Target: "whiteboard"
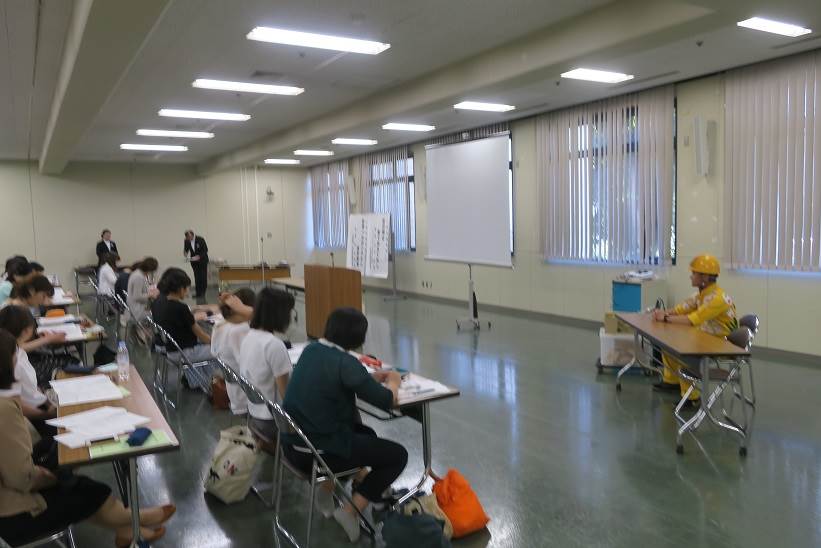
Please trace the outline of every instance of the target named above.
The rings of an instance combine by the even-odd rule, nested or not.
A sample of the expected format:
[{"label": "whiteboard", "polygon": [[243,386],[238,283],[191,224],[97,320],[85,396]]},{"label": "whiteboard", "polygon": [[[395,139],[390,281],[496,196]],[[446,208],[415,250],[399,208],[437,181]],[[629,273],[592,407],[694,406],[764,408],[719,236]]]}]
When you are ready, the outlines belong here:
[{"label": "whiteboard", "polygon": [[346,263],[347,268],[359,270],[364,276],[387,279],[389,271],[389,260],[391,249],[391,223],[389,214],[353,214],[349,216]]},{"label": "whiteboard", "polygon": [[509,182],[509,137],[506,133],[484,139],[442,146],[432,146],[426,149],[427,173],[428,249],[427,259],[512,267],[510,240],[511,208]]}]

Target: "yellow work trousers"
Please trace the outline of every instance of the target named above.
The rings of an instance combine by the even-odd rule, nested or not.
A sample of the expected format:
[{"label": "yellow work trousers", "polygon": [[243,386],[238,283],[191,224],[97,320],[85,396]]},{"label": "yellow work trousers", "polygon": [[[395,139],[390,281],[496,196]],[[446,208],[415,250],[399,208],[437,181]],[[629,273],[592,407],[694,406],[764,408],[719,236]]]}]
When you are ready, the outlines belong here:
[{"label": "yellow work trousers", "polygon": [[[679,384],[682,397],[689,388],[691,384],[678,376],[678,370],[685,366],[682,362],[666,353],[663,353],[663,360],[664,366],[662,379],[664,383],[675,384]],[[689,400],[695,400],[700,398],[700,392],[695,388],[689,396]]]}]

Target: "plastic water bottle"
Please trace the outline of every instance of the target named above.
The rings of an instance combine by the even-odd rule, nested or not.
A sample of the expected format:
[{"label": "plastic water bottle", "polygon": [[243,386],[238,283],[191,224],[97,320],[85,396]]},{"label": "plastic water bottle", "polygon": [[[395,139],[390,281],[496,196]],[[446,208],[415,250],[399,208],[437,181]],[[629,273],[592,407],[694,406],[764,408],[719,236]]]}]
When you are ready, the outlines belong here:
[{"label": "plastic water bottle", "polygon": [[121,384],[126,382],[129,380],[130,368],[130,362],[128,350],[125,341],[119,341],[116,359],[118,370],[118,379]]}]

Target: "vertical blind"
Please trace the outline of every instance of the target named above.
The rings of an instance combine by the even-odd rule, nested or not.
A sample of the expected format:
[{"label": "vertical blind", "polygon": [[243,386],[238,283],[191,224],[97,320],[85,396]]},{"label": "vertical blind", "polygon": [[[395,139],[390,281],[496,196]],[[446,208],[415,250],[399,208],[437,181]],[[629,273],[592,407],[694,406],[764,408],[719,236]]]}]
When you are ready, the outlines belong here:
[{"label": "vertical blind", "polygon": [[675,185],[674,160],[674,90],[671,85],[643,92],[617,97],[555,112],[537,118],[537,172],[541,197],[541,233],[545,260],[648,265],[670,264],[672,258],[674,233],[673,206]]},{"label": "vertical blind", "polygon": [[347,229],[347,222],[349,207],[346,186],[346,178],[348,174],[348,161],[341,161],[311,167],[308,174],[312,197],[313,227],[314,243],[317,248],[342,248],[346,247]]},{"label": "vertical blind", "polygon": [[820,271],[819,250],[821,246],[821,192],[817,162],[821,159],[821,54],[817,51],[727,72],[725,83],[725,232],[731,267],[801,271]]},{"label": "vertical blind", "polygon": [[363,212],[382,213],[390,214],[396,250],[404,251],[415,248],[415,214],[413,185],[411,181],[413,165],[406,146],[369,154],[357,158]]}]

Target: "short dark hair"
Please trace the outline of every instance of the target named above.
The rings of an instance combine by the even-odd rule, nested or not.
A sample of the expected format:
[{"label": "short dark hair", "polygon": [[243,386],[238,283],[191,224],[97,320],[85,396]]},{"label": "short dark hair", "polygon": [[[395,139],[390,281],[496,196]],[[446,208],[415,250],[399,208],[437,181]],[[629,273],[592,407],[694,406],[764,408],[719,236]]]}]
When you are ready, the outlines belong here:
[{"label": "short dark hair", "polygon": [[368,321],[362,312],[353,308],[338,308],[331,313],[327,320],[324,333],[324,338],[330,342],[338,345],[347,351],[361,347],[365,341],[368,325]]},{"label": "short dark hair", "polygon": [[107,253],[103,254],[102,258],[102,262],[112,267],[112,269],[116,267],[116,263],[120,260],[119,254],[111,252],[113,253]]},{"label": "short dark hair", "polygon": [[45,270],[44,266],[38,262],[33,261],[29,263],[32,268],[33,271],[37,273],[43,273]]},{"label": "short dark hair", "polygon": [[6,330],[17,340],[27,328],[36,326],[36,321],[29,310],[25,307],[13,305],[10,305],[0,309],[0,329]]},{"label": "short dark hair", "polygon": [[13,289],[11,296],[26,299],[32,296],[36,293],[41,292],[45,293],[50,297],[54,296],[55,291],[53,286],[46,276],[38,274],[25,282],[16,285]]},{"label": "short dark hair", "polygon": [[111,230],[110,230],[106,228],[102,230],[101,234],[101,238],[103,238],[106,233],[111,233]]},{"label": "short dark hair", "polygon": [[176,292],[180,290],[191,286],[191,279],[181,268],[171,267],[166,270],[161,277],[157,285],[158,290],[165,295]]},{"label": "short dark hair", "polygon": [[195,232],[191,229],[187,229],[186,231],[185,229],[184,235],[187,236],[190,234],[193,235],[194,233]]},{"label": "short dark hair", "polygon": [[275,289],[268,287],[264,287],[258,294],[254,306],[254,313],[250,325],[251,328],[271,332],[278,332],[283,333],[288,329],[291,319],[291,312],[295,305],[295,299],[291,294],[283,290]]},{"label": "short dark hair", "polygon": [[[245,305],[253,308],[256,296],[255,292],[251,289],[247,287],[241,287],[232,293]],[[224,304],[220,304],[220,313],[226,318],[233,316],[234,312],[231,308]]]},{"label": "short dark hair", "polygon": [[7,331],[0,329],[0,389],[6,390],[10,389],[15,380],[14,371],[14,356],[16,352],[17,346],[16,338]]},{"label": "short dark hair", "polygon": [[140,270],[145,273],[148,273],[156,271],[159,265],[157,259],[153,257],[146,257],[134,265],[134,268]]},{"label": "short dark hair", "polygon": [[15,255],[8,258],[5,263],[5,273],[9,274],[16,269],[17,265],[22,262],[23,263],[28,263],[27,257],[20,255]]}]

